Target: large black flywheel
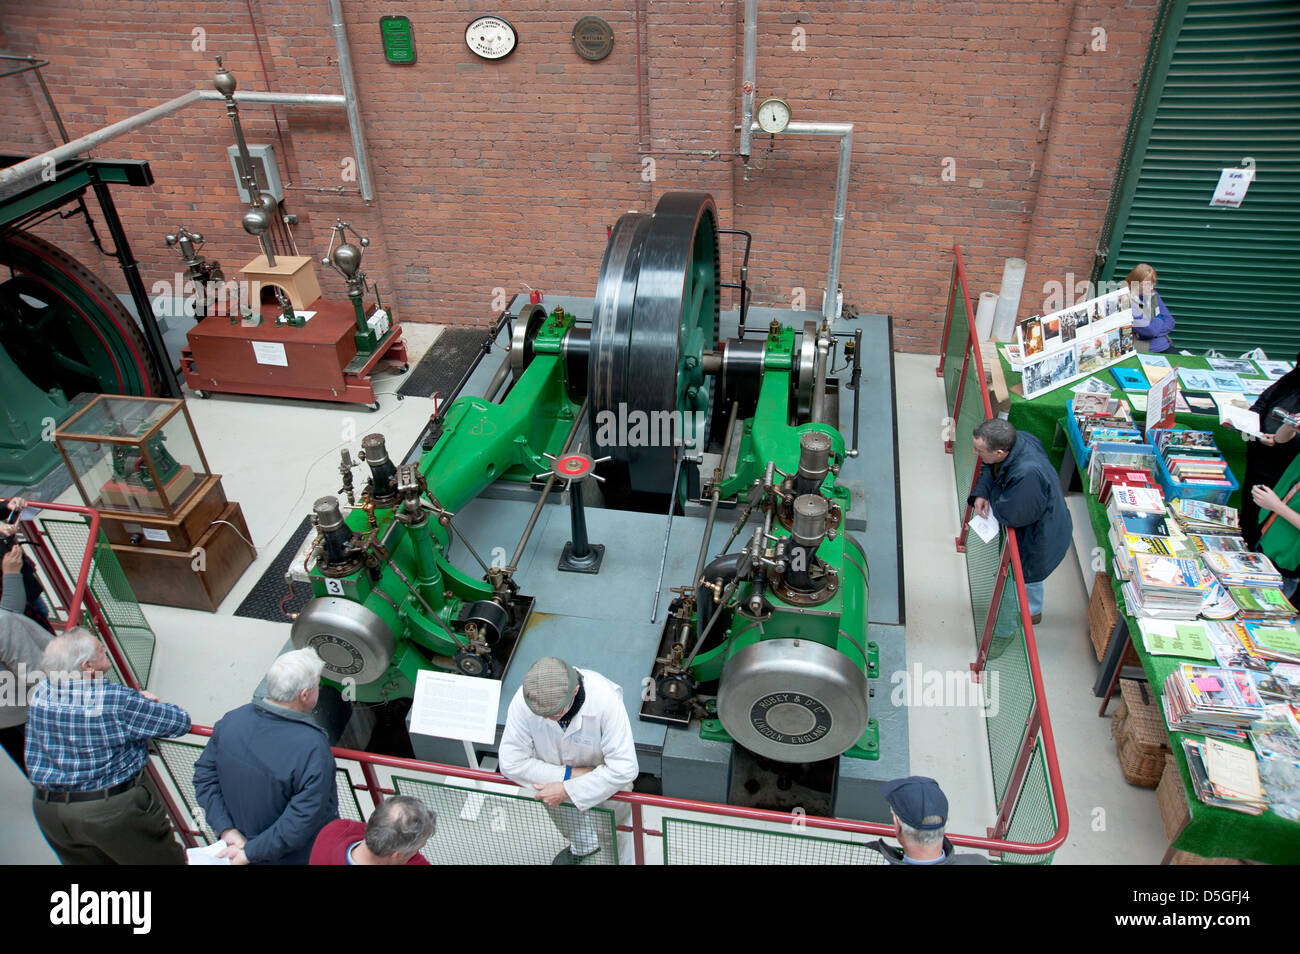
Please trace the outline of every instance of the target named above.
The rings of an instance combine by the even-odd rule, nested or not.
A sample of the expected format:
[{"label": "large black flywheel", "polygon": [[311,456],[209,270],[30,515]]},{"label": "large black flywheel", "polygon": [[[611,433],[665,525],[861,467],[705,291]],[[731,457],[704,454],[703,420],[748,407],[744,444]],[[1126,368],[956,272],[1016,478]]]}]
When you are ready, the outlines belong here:
[{"label": "large black flywheel", "polygon": [[678,456],[690,445],[704,443],[711,384],[703,369],[703,352],[716,349],[719,329],[719,264],[716,205],[708,193],[674,192],[663,195],[652,214],[631,212],[620,217],[611,234],[598,279],[589,358],[589,434],[593,456],[613,458],[603,470],[606,501],[619,505],[671,493]]},{"label": "large black flywheel", "polygon": [[40,390],[61,389],[68,398],[82,392],[151,396],[163,393],[161,378],[136,321],[114,293],[101,279],[72,257],[47,241],[27,233],[16,233],[0,238],[0,343],[22,371]]}]

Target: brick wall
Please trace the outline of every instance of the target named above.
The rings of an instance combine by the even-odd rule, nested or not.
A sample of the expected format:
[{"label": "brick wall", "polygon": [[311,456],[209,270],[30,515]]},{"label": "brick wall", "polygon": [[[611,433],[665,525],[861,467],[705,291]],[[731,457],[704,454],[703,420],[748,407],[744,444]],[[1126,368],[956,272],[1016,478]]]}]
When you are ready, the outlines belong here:
[{"label": "brick wall", "polygon": [[[399,7],[414,23],[418,63],[392,67],[384,62],[377,21],[398,8],[377,0],[343,0],[376,195],[367,205],[342,168],[353,151],[342,109],[248,106],[241,112],[249,142],[274,142],[303,254],[322,254],[334,219],[342,216],[372,240],[365,267],[406,319],[478,324],[490,319],[494,288],[592,294],[609,226],[627,208],[650,209],[665,190],[702,188],[715,194],[722,222],[754,232],[751,272],[756,304],[788,305],[797,286],[815,313],[826,277],[837,154],[834,140],[757,136],[749,163],[737,157],[744,5],[733,0],[590,3],[514,0],[501,10],[518,28],[521,46],[503,62],[479,61],[463,45],[463,27],[488,7],[469,0],[416,0]],[[800,119],[856,124],[841,276],[847,300],[862,310],[894,314],[900,350],[932,350],[938,342],[954,240],[964,246],[974,294],[997,287],[1003,258],[1022,255],[1031,262],[1021,314],[1040,309],[1044,283],[1089,271],[1157,0],[1035,0],[1031,2],[841,2],[759,3],[758,99],[780,94]],[[246,0],[195,5],[187,0],[115,0],[110,9],[78,0],[46,0],[0,10],[0,50],[51,58],[45,77],[73,137],[210,82],[214,53],[222,53],[244,89],[340,92],[326,3]],[[233,141],[221,105],[205,102],[97,149],[97,157],[149,159],[158,183],[151,189],[114,191],[148,286],[175,273],[179,261],[161,236],[179,224],[206,233],[209,254],[231,271],[259,251],[238,224],[241,211],[224,149]],[[56,140],[29,77],[0,80],[11,107],[0,149],[33,154]],[[615,31],[615,51],[597,64],[578,58],[568,38],[576,19],[595,10]],[[38,228],[123,289],[119,275],[86,240],[84,224],[56,220]],[[320,277],[325,293],[342,296],[342,281],[329,272]]]}]

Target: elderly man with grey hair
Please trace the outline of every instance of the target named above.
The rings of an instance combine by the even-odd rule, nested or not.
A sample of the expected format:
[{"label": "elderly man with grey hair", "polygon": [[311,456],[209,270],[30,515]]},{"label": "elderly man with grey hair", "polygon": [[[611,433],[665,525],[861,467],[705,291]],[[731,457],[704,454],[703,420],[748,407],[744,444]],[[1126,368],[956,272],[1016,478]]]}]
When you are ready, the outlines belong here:
[{"label": "elderly man with grey hair", "polygon": [[417,799],[410,796],[394,796],[383,800],[366,823],[344,819],[335,820],[326,826],[317,838],[311,854],[310,865],[429,865],[420,851],[435,831],[436,814]]},{"label": "elderly man with grey hair", "polygon": [[982,855],[958,853],[944,834],[948,813],[948,801],[935,779],[921,776],[911,776],[890,781],[883,786],[882,795],[890,807],[895,829],[895,836],[901,848],[893,848],[879,840],[868,845],[883,856],[888,865],[976,865],[989,864]]},{"label": "elderly man with grey hair", "polygon": [[33,787],[33,813],[48,843],[64,864],[185,864],[185,855],[173,832],[159,798],[144,779],[149,739],[181,736],[190,730],[190,716],[178,706],[160,702],[156,696],[107,681],[110,664],[104,645],[85,629],[74,628],[50,640],[40,661],[46,677],[31,693],[27,719],[26,764]]},{"label": "elderly man with grey hair", "polygon": [[231,711],[219,721],[194,770],[195,792],[208,824],[228,846],[220,853],[234,864],[307,864],[317,835],[338,813],[335,764],[325,731],[313,719],[323,662],[313,648],[287,652],[276,659],[266,674],[267,696]]}]

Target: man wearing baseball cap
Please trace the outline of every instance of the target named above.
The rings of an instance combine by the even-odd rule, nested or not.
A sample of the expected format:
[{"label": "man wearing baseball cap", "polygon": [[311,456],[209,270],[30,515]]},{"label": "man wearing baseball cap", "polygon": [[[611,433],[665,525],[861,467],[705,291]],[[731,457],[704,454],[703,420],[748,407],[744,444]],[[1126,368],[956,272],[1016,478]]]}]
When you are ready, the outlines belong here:
[{"label": "man wearing baseball cap", "polygon": [[902,849],[890,847],[880,839],[869,846],[880,852],[889,865],[936,865],[940,864],[977,865],[990,863],[985,857],[975,854],[958,854],[944,834],[948,813],[948,801],[935,779],[921,776],[912,776],[887,782],[881,792],[892,811],[896,839]]},{"label": "man wearing baseball cap", "polygon": [[[616,791],[630,791],[639,771],[630,722],[620,687],[595,671],[576,669],[557,657],[545,657],[531,666],[510,704],[498,756],[501,774],[531,791],[543,802],[555,826],[571,843],[555,857],[553,864],[576,864],[599,859],[601,827],[609,824],[607,814],[588,814],[594,806],[614,811],[615,823],[622,823],[631,810],[626,802],[607,802]],[[629,861],[630,840],[625,833],[618,833],[619,855]]]}]

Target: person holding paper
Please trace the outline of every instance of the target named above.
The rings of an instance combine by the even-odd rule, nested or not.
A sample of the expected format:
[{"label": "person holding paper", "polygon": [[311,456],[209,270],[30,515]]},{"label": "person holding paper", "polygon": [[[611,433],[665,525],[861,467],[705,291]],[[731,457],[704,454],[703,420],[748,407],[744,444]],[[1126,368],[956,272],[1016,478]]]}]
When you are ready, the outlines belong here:
[{"label": "person holding paper", "polygon": [[1057,473],[1050,463],[1040,441],[1030,433],[1021,434],[1006,420],[994,418],[979,424],[973,431],[973,447],[982,464],[967,503],[979,514],[985,516],[992,512],[1002,524],[1016,530],[1032,623],[1041,622],[1046,579],[1061,562],[1071,545],[1073,528],[1072,519],[1061,491]]},{"label": "person holding paper", "polygon": [[325,732],[310,715],[318,702],[320,677],[324,663],[313,648],[305,648],[280,655],[267,672],[267,696],[227,713],[217,724],[194,769],[194,789],[209,825],[227,845],[220,856],[231,858],[231,864],[307,864],[317,835],[338,813],[335,763]]},{"label": "person holding paper", "polygon": [[[621,687],[594,671],[577,669],[560,659],[548,656],[532,665],[510,704],[499,752],[500,771],[505,777],[530,790],[541,800],[557,829],[571,842],[554,858],[553,865],[582,864],[600,851],[599,833],[607,818],[588,814],[591,808],[612,809],[616,824],[623,824],[631,809],[627,802],[608,801],[618,791],[630,791],[639,769],[629,717],[623,701]],[[620,863],[629,863],[630,837],[618,833]]]},{"label": "person holding paper", "polygon": [[[23,553],[21,572],[21,580],[25,595],[24,614],[52,635],[54,630],[50,622],[42,585],[36,573],[36,567],[32,560]],[[17,523],[23,510],[30,506],[24,498],[15,496],[0,504],[0,551],[1,558],[13,549],[21,551]]]},{"label": "person holding paper", "polygon": [[1295,595],[1300,578],[1300,457],[1295,457],[1274,488],[1257,484],[1249,489],[1255,507],[1270,514],[1263,522],[1258,549],[1271,559],[1283,577],[1283,594],[1289,599]]},{"label": "person holding paper", "polygon": [[1169,337],[1174,327],[1174,320],[1167,306],[1156,291],[1157,272],[1150,264],[1141,263],[1134,267],[1126,279],[1131,291],[1133,328],[1138,340],[1138,350],[1158,354],[1171,350],[1172,345]]},{"label": "person holding paper", "polygon": [[1243,491],[1240,518],[1243,538],[1248,547],[1257,549],[1260,539],[1260,524],[1262,519],[1259,506],[1247,490],[1257,485],[1277,487],[1284,473],[1300,452],[1300,441],[1295,440],[1296,429],[1288,426],[1273,412],[1277,409],[1289,414],[1300,413],[1300,354],[1297,354],[1297,365],[1263,392],[1250,409],[1258,414],[1262,436],[1258,439],[1247,439],[1245,471],[1242,482]]}]

